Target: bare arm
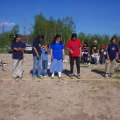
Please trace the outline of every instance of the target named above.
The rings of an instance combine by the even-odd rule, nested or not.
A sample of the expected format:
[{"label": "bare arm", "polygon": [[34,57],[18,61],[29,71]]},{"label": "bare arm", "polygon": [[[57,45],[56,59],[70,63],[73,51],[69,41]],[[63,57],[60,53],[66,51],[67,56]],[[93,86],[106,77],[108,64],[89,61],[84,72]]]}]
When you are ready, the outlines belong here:
[{"label": "bare arm", "polygon": [[68,48],[67,49],[72,55],[73,53],[73,51]]},{"label": "bare arm", "polygon": [[63,61],[65,58],[65,53],[64,49],[62,49],[63,55]]},{"label": "bare arm", "polygon": [[36,49],[36,47],[33,47],[34,50],[38,58],[39,58],[39,55]]},{"label": "bare arm", "polygon": [[96,57],[94,50],[92,48],[92,52]]},{"label": "bare arm", "polygon": [[106,51],[108,61],[110,59],[109,56],[108,51]]},{"label": "bare arm", "polygon": [[81,60],[81,56],[82,50],[80,46],[80,55],[79,56]]},{"label": "bare arm", "polygon": [[52,55],[53,51],[54,50],[50,49],[51,59],[52,61],[53,59],[53,53]]},{"label": "bare arm", "polygon": [[98,50],[98,56],[99,54],[99,48]]}]

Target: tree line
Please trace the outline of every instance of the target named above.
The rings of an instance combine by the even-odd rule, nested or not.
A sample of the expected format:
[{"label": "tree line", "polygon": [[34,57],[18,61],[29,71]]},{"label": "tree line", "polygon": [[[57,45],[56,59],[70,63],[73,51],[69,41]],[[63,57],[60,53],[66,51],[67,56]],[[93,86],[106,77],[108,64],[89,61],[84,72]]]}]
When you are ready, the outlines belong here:
[{"label": "tree line", "polygon": [[[62,19],[58,18],[59,19],[54,19],[51,15],[49,19],[48,19],[41,13],[34,16],[34,24],[32,24],[30,30],[30,34],[28,35],[21,35],[23,42],[30,44],[32,44],[33,40],[40,34],[42,34],[46,37],[45,38],[42,44],[46,43],[50,44],[51,43],[53,39],[56,34],[60,34],[61,36],[62,42],[63,42],[65,46],[70,38],[73,32],[76,32],[76,26],[72,18],[73,17],[63,17]],[[111,38],[112,37],[106,34],[102,35],[98,34],[86,34],[82,32],[81,31],[78,35],[78,39],[80,40],[83,45],[85,43],[83,42],[88,42],[89,46],[91,46],[92,45],[94,40],[97,40],[98,42],[98,46],[102,45],[103,43],[106,46],[109,42]],[[0,34],[0,51],[3,52],[7,50],[8,46],[10,46],[12,42],[14,35],[19,34],[19,25],[14,25],[11,31],[5,31],[5,32]],[[120,44],[120,35],[116,34],[112,35],[118,38],[118,44]]]}]

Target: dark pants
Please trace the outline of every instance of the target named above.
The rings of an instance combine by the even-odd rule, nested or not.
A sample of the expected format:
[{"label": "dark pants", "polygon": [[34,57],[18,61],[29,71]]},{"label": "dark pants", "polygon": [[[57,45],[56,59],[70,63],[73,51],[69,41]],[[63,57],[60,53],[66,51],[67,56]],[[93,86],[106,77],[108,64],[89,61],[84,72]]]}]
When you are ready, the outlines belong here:
[{"label": "dark pants", "polygon": [[74,63],[74,59],[76,62],[77,70],[77,74],[80,74],[80,62],[79,57],[70,57],[70,64],[71,74],[73,74]]},{"label": "dark pants", "polygon": [[100,61],[101,65],[103,63],[105,63],[105,56],[102,52],[100,55]]},{"label": "dark pants", "polygon": [[88,62],[87,61],[88,54],[83,54],[83,58],[84,62]]},{"label": "dark pants", "polygon": [[48,60],[42,60],[42,73],[44,76],[47,75],[47,70],[48,64]]}]

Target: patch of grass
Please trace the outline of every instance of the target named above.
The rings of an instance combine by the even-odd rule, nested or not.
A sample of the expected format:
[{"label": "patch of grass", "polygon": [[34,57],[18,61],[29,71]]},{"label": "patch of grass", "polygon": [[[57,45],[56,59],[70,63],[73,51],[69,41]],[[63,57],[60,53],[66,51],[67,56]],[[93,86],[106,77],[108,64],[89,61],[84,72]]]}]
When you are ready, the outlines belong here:
[{"label": "patch of grass", "polygon": [[116,76],[113,78],[118,79],[120,80],[120,76]]},{"label": "patch of grass", "polygon": [[79,67],[87,68],[90,66],[81,66]]},{"label": "patch of grass", "polygon": [[117,74],[120,74],[120,70],[115,70],[116,75]]}]

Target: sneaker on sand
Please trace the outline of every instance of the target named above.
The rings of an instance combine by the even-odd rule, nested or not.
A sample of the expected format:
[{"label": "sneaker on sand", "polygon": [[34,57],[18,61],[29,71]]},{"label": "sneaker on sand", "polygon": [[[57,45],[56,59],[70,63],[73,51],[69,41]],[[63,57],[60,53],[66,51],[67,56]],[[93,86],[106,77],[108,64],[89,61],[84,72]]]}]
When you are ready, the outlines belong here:
[{"label": "sneaker on sand", "polygon": [[13,77],[14,80],[18,79],[16,78],[18,77]]},{"label": "sneaker on sand", "polygon": [[19,77],[19,80],[22,80],[23,77]]},{"label": "sneaker on sand", "polygon": [[74,75],[72,73],[70,77],[71,77],[72,80],[74,77]]},{"label": "sneaker on sand", "polygon": [[32,79],[35,80],[35,76],[32,76]]},{"label": "sneaker on sand", "polygon": [[48,76],[43,76],[46,77]]},{"label": "sneaker on sand", "polygon": [[79,75],[78,73],[77,78],[80,79],[80,74]]},{"label": "sneaker on sand", "polygon": [[114,78],[114,74],[110,74],[111,77]]},{"label": "sneaker on sand", "polygon": [[105,78],[109,79],[108,78],[108,74],[105,74]]},{"label": "sneaker on sand", "polygon": [[40,79],[42,79],[44,77],[40,75],[40,76],[37,77]]}]

